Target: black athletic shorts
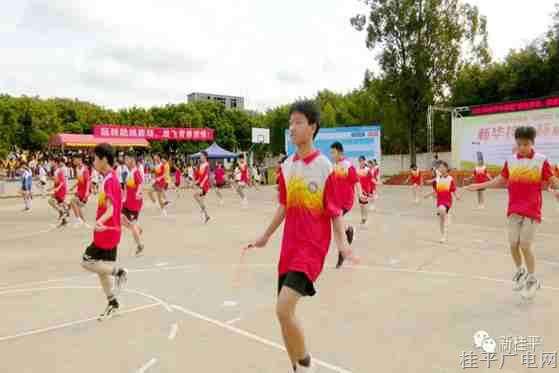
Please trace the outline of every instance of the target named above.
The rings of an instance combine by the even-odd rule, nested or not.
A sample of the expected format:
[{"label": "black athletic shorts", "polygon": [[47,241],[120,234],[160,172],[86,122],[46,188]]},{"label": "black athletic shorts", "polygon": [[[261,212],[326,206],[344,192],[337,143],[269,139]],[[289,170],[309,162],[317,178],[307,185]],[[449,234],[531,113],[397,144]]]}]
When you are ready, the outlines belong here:
[{"label": "black athletic shorts", "polygon": [[349,212],[349,209],[342,208],[343,217],[344,216]]},{"label": "black athletic shorts", "polygon": [[111,262],[115,262],[117,257],[117,248],[109,249],[103,249],[96,247],[94,243],[91,243],[87,248],[83,255],[82,260],[85,262],[92,263],[100,261]]},{"label": "black athletic shorts", "polygon": [[316,293],[316,291],[313,284],[304,273],[300,272],[288,272],[278,278],[278,296],[283,286],[286,286],[300,294],[302,296],[314,296]]},{"label": "black athletic shorts", "polygon": [[132,211],[125,207],[123,207],[122,210],[122,215],[123,215],[129,220],[127,221],[133,222],[137,221],[140,213],[139,211]]}]

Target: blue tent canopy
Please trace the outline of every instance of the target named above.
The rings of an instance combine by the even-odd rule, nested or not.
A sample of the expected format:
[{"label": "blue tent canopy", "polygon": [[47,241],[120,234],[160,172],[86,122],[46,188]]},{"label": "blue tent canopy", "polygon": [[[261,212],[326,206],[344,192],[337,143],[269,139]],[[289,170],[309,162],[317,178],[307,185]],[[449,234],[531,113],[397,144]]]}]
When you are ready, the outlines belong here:
[{"label": "blue tent canopy", "polygon": [[[220,159],[237,158],[238,154],[228,151],[222,148],[216,143],[214,142],[212,145],[205,149],[208,155],[208,159]],[[195,159],[200,158],[200,152],[192,155],[191,154],[191,158]]]}]

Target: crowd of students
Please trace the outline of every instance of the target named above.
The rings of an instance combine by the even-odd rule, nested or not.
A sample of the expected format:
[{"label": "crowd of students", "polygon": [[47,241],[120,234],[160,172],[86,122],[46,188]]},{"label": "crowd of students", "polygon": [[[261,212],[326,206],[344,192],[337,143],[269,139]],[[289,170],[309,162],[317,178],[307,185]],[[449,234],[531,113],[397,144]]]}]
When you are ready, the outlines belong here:
[{"label": "crowd of students", "polygon": [[[337,269],[347,261],[354,264],[360,261],[351,248],[356,231],[345,218],[358,200],[362,226],[367,223],[369,210],[374,207],[381,172],[376,162],[361,157],[357,166],[345,158],[342,143],[336,142],[331,145],[331,161],[312,145],[320,126],[320,112],[312,101],[299,101],[290,108],[289,134],[297,152],[280,162],[277,172],[278,186],[277,209],[262,234],[241,249],[242,255],[259,248],[265,247],[276,230],[284,223],[278,267],[276,312],[286,350],[294,371],[299,373],[314,372],[315,365],[308,348],[297,310],[301,298],[316,295],[315,283],[322,272],[332,238],[338,251]],[[169,189],[180,188],[183,179],[192,184],[194,199],[199,207],[203,223],[209,223],[210,215],[205,201],[212,187],[223,204],[221,190],[227,183],[227,173],[220,161],[212,168],[206,153],[202,152],[198,166],[181,167],[179,163],[154,154],[152,167],[133,153],[117,157],[111,145],[101,144],[96,147],[89,162],[80,154],[73,155],[72,160],[77,178],[76,183],[70,190],[65,169],[68,160],[63,157],[49,159],[49,169],[42,174],[52,174],[54,186],[47,190],[51,195],[50,204],[58,213],[61,227],[67,224],[71,209],[78,225],[86,224],[82,210],[92,192],[98,194],[92,241],[83,253],[82,268],[97,274],[108,303],[100,317],[101,321],[112,316],[119,308],[118,295],[128,280],[128,270],[115,265],[122,227],[130,230],[137,245],[136,255],[141,255],[145,250],[142,240],[143,230],[138,221],[144,204],[143,190],[147,190],[149,199],[156,203],[164,215],[170,202],[166,194]],[[520,127],[515,130],[516,148],[497,177],[491,179],[481,162],[475,172],[473,182],[465,190],[477,192],[479,207],[483,209],[485,202],[484,189],[496,187],[508,187],[507,225],[511,254],[515,268],[512,290],[521,291],[530,299],[541,285],[536,273],[534,246],[538,226],[541,221],[542,188],[549,183],[551,192],[559,199],[559,180],[547,158],[535,151],[536,130],[531,127]],[[413,165],[410,178],[414,202],[418,203],[423,184],[432,187],[424,197],[434,196],[443,244],[448,238],[448,216],[460,194],[446,162],[438,161],[430,180],[423,180],[421,172]],[[245,189],[253,183],[245,157],[241,155],[235,169],[229,177],[243,205],[247,203]],[[22,192],[27,202],[31,187],[31,168],[23,163]],[[69,194],[75,189],[74,195],[69,199]]]}]

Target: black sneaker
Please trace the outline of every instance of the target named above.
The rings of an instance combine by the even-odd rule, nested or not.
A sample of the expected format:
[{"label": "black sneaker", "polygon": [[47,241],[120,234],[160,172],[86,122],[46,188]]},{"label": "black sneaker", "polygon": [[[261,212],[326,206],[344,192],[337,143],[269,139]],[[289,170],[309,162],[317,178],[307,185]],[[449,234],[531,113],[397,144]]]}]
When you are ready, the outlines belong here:
[{"label": "black sneaker", "polygon": [[66,217],[64,216],[60,222],[58,226],[58,228],[60,228],[64,227],[68,225],[68,221]]},{"label": "black sneaker", "polygon": [[346,237],[349,244],[351,245],[354,239],[354,228],[351,226],[347,228],[345,232],[346,233]]},{"label": "black sneaker", "polygon": [[104,312],[98,317],[98,321],[104,321],[109,319],[113,316],[118,312],[119,306],[118,302],[115,300],[110,302],[109,302]]},{"label": "black sneaker", "polygon": [[144,245],[138,245],[135,253],[135,257],[136,255],[137,257],[142,255],[144,250]]},{"label": "black sneaker", "polygon": [[337,269],[341,268],[345,260],[345,259],[341,253],[339,253],[338,258],[337,264],[336,265],[336,269]]},{"label": "black sneaker", "polygon": [[127,282],[127,276],[128,272],[125,268],[120,268],[117,273],[115,277],[114,291],[115,295],[121,294],[120,293],[125,286]]}]

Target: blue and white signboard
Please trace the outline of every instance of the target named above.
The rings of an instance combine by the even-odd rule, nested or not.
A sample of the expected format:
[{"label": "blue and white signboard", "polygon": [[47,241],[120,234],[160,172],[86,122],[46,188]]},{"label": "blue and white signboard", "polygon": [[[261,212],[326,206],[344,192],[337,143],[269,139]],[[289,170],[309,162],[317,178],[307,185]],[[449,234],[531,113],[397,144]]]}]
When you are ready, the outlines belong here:
[{"label": "blue and white signboard", "polygon": [[[351,127],[321,128],[318,133],[314,141],[315,147],[319,149],[322,153],[330,158],[330,147],[334,142],[338,141],[343,145],[344,151],[344,155],[356,164],[359,156],[365,156],[367,160],[376,159],[379,164],[381,160],[381,127],[377,125],[371,126]],[[295,148],[290,139],[289,132],[287,129],[285,135],[287,154],[290,155],[295,152]]]}]

